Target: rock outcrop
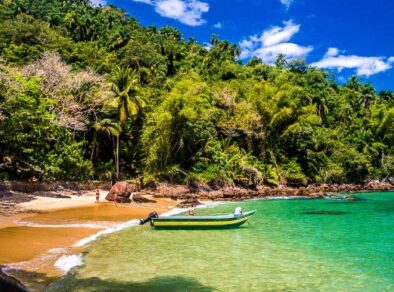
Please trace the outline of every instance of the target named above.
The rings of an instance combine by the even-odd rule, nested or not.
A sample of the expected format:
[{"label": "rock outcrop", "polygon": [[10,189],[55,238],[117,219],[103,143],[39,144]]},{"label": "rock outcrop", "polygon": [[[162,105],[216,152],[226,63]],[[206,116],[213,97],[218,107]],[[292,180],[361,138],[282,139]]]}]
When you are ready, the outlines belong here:
[{"label": "rock outcrop", "polygon": [[179,208],[186,208],[195,207],[199,205],[201,205],[201,203],[195,198],[190,198],[188,199],[184,201],[183,201],[176,206]]},{"label": "rock outcrop", "polygon": [[13,277],[8,275],[1,270],[1,267],[0,269],[0,291],[15,292],[25,292],[29,291],[27,287],[20,282],[20,281]]},{"label": "rock outcrop", "polygon": [[154,200],[149,199],[141,195],[137,194],[133,194],[132,199],[133,202],[140,203],[156,203],[156,201]]},{"label": "rock outcrop", "polygon": [[168,198],[175,200],[183,200],[187,201],[196,198],[200,200],[227,201],[238,201],[256,198],[285,197],[310,198],[320,198],[333,196],[332,193],[339,193],[337,192],[348,193],[362,191],[375,191],[394,190],[394,185],[387,182],[372,181],[365,184],[320,184],[296,187],[281,185],[277,187],[269,186],[260,186],[255,189],[249,189],[237,187],[225,187],[218,189],[207,189],[206,187],[200,188],[197,185],[189,188],[181,185],[172,185],[166,184],[157,186],[157,189],[148,193],[155,197]]},{"label": "rock outcrop", "polygon": [[[131,201],[130,197],[132,193],[138,192],[140,189],[138,185],[136,184],[129,183],[125,181],[121,181],[114,184],[107,195],[105,199],[109,201],[115,201],[122,203],[130,203]],[[152,202],[152,201],[143,197],[139,195],[135,194],[134,196],[133,194],[133,200],[137,202]]]}]

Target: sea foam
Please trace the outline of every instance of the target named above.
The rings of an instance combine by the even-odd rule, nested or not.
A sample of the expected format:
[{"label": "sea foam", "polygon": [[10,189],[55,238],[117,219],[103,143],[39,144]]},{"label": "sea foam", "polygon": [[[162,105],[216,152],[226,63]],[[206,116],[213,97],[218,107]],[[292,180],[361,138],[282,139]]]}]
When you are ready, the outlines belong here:
[{"label": "sea foam", "polygon": [[73,268],[79,266],[81,266],[83,263],[82,254],[74,255],[76,254],[72,255],[64,255],[59,258],[55,263],[54,266],[63,271],[63,272],[67,272]]},{"label": "sea foam", "polygon": [[[81,247],[86,245],[98,239],[99,237],[120,231],[126,228],[127,228],[139,225],[139,220],[133,219],[134,220],[127,221],[113,226],[100,231],[88,237],[84,238],[80,240],[74,244],[74,247]],[[187,211],[187,209],[185,208],[177,208],[175,207],[169,211],[161,214],[160,216],[171,216],[179,214]],[[223,204],[223,202],[205,202],[204,204],[197,207],[197,208],[201,208],[214,207],[220,204]]]},{"label": "sea foam", "polygon": [[[139,225],[139,220],[133,219],[102,230],[92,235],[82,239],[77,242],[72,246],[77,247],[82,247],[97,240],[99,237],[120,231],[127,228]],[[78,255],[74,255],[68,256],[64,255],[55,262],[55,266],[62,271],[67,272],[74,267],[79,266],[83,264],[83,260],[82,253]],[[179,214],[187,211],[187,208],[174,208],[169,211],[161,214],[160,216],[171,216]],[[214,207],[220,204],[222,204],[225,202],[204,202],[204,204],[197,207],[198,208],[205,208]]]},{"label": "sea foam", "polygon": [[98,238],[104,235],[110,234],[124,229],[129,227],[139,225],[139,220],[134,219],[123,223],[117,224],[113,226],[100,231],[88,237],[84,238],[80,240],[74,244],[74,247],[81,247],[94,241]]}]

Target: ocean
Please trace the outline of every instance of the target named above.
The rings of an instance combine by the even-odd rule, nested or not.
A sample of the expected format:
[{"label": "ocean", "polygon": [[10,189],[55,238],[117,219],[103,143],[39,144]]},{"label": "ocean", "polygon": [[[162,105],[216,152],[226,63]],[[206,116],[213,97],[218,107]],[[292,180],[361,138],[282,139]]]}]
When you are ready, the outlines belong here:
[{"label": "ocean", "polygon": [[132,227],[98,238],[80,258],[82,265],[73,269],[63,278],[53,283],[48,287],[48,291],[306,291],[394,291],[394,192],[352,193],[353,200],[318,199],[314,200],[260,200],[223,204],[213,207],[197,209],[198,215],[231,213],[238,205],[244,210],[258,210],[249,222],[236,229],[218,230],[154,230],[148,225]]}]

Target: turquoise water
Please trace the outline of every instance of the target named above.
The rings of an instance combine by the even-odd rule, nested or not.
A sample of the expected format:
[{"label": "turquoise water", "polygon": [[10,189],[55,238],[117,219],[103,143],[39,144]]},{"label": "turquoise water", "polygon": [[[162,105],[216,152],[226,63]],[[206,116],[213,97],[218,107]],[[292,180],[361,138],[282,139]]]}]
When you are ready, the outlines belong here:
[{"label": "turquoise water", "polygon": [[257,213],[250,222],[239,228],[227,230],[163,231],[152,230],[149,226],[131,228],[101,239],[94,243],[84,257],[85,265],[71,273],[64,279],[51,285],[49,290],[86,291],[265,291],[293,291],[297,290],[322,291],[394,291],[394,192],[356,194],[357,201],[319,200],[285,200],[253,201],[223,205],[217,207],[197,210],[197,214],[217,214],[231,212],[238,204],[245,210],[257,209]]}]

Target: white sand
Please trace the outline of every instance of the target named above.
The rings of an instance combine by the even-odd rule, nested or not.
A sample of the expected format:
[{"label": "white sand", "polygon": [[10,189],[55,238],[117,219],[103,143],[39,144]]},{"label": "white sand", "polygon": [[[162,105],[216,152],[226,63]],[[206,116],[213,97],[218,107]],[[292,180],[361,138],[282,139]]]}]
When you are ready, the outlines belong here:
[{"label": "white sand", "polygon": [[[71,198],[60,198],[42,197],[38,197],[31,201],[22,203],[17,206],[19,206],[26,210],[41,211],[46,211],[66,208],[79,207],[91,206],[95,204],[95,191],[87,193],[80,196],[70,195]],[[108,191],[100,191],[100,202],[105,201],[105,197]]]}]

